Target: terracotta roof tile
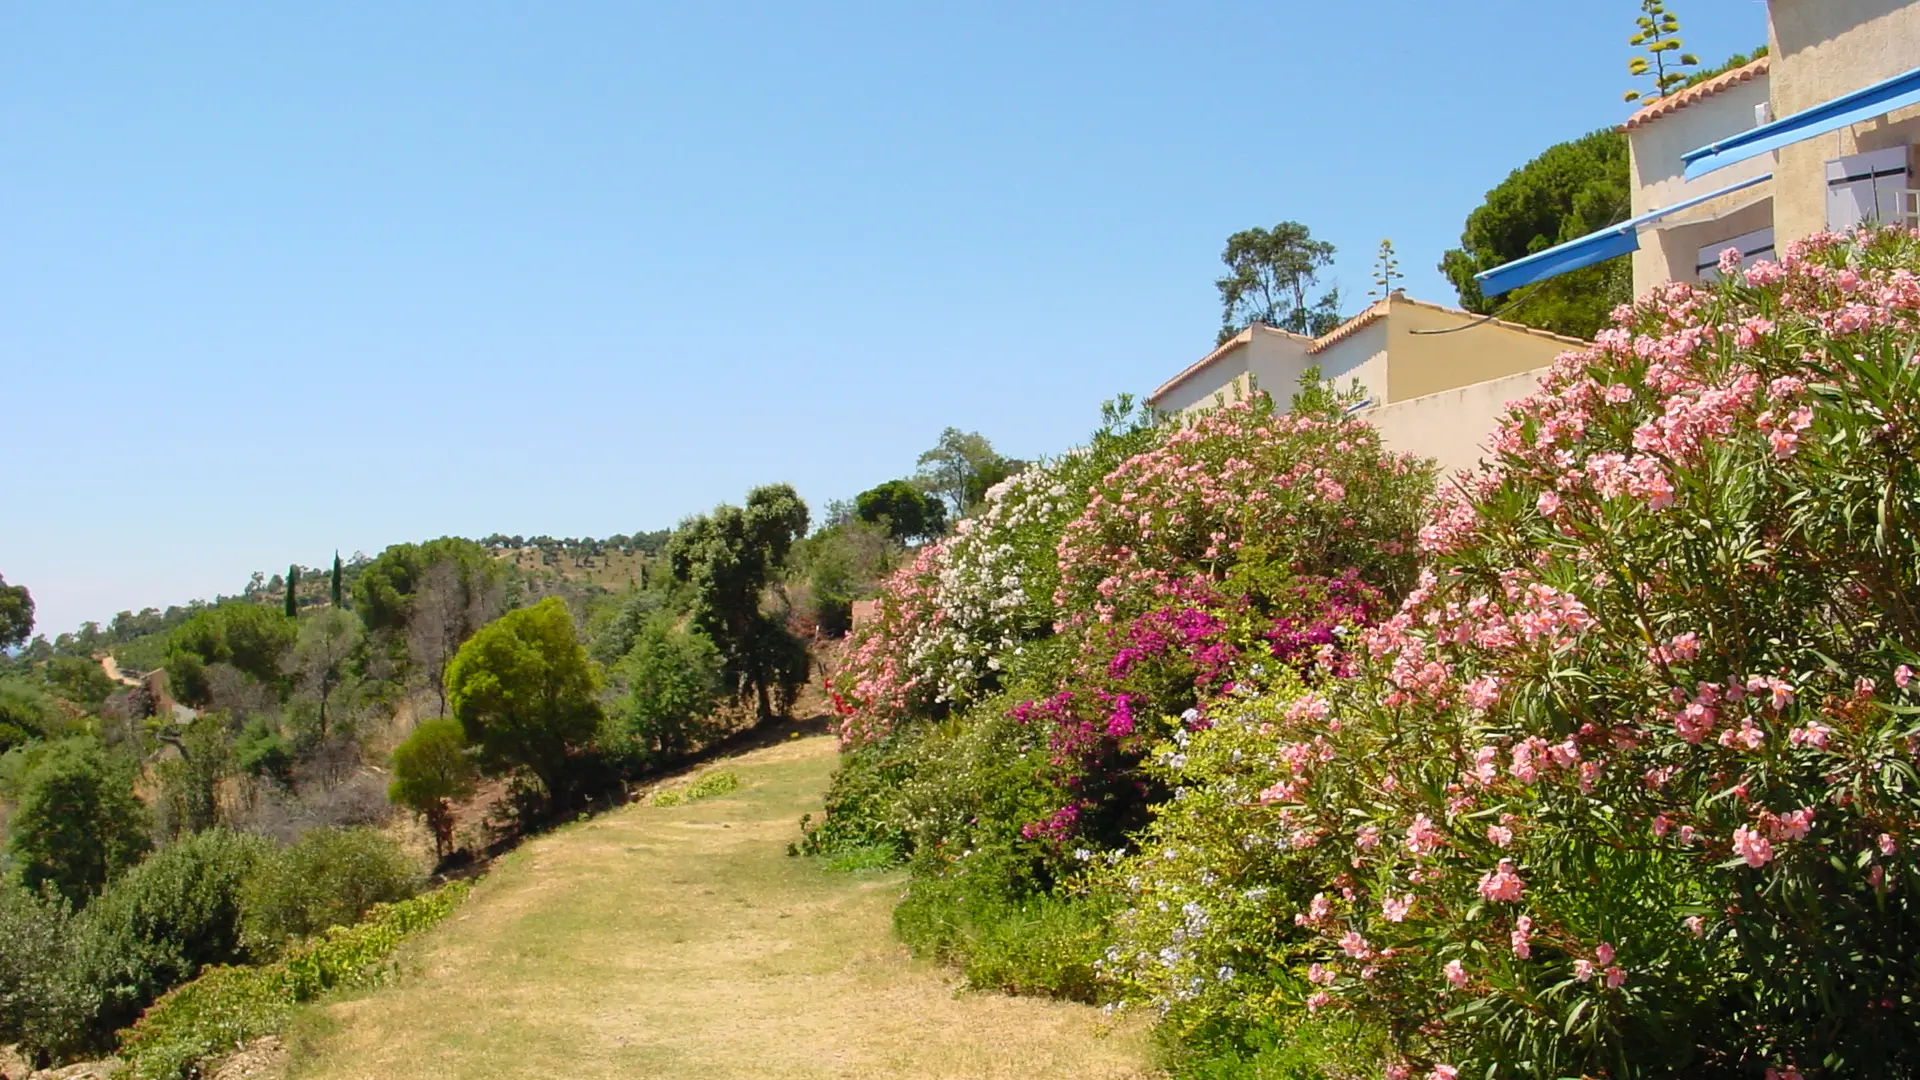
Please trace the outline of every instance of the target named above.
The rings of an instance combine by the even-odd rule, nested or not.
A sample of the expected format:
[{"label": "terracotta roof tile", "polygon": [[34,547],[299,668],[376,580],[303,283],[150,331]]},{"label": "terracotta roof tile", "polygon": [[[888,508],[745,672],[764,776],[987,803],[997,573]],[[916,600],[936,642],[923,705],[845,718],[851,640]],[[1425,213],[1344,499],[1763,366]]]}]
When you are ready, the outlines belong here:
[{"label": "terracotta roof tile", "polygon": [[1770,67],[1770,57],[1763,57],[1693,86],[1658,98],[1629,117],[1620,130],[1630,130],[1644,125],[1737,85],[1768,74]]}]

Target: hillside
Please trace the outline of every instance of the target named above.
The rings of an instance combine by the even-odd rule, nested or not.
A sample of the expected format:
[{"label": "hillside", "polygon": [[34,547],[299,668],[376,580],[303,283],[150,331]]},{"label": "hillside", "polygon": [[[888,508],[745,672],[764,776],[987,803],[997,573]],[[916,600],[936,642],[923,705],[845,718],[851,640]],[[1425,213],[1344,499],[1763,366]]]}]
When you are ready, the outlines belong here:
[{"label": "hillside", "polygon": [[800,813],[814,811],[836,759],[834,739],[812,736],[751,753],[726,764],[743,783],[733,795],[668,808],[637,804],[532,841],[498,865],[455,918],[415,947],[408,976],[393,988],[328,1006],[306,1023],[293,1075],[318,1078],[607,1077],[1109,1077],[1147,1076],[1145,1034],[1131,1025],[1109,1032],[1099,1011],[1080,1005],[978,994],[956,995],[949,975],[909,959],[889,930],[889,912],[902,884],[899,874],[839,873],[784,853]]}]

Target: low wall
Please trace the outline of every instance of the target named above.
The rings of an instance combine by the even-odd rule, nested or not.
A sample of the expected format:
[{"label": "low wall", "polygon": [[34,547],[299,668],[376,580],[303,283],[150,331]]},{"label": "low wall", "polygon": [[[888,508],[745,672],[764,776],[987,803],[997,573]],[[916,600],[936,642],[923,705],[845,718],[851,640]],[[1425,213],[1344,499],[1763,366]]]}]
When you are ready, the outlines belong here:
[{"label": "low wall", "polygon": [[1376,427],[1388,449],[1437,460],[1443,478],[1456,471],[1474,468],[1486,453],[1485,444],[1505,414],[1507,405],[1534,393],[1546,371],[1546,367],[1409,399],[1363,411],[1358,415]]}]

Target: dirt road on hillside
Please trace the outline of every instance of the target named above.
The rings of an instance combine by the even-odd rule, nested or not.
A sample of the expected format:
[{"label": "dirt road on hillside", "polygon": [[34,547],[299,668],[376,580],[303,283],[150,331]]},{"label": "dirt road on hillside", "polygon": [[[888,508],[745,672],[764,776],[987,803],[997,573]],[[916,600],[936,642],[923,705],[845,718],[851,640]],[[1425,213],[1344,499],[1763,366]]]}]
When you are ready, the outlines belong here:
[{"label": "dirt road on hillside", "polygon": [[503,861],[453,919],[412,947],[399,985],[310,1014],[295,1035],[294,1077],[333,1080],[564,1078],[973,1078],[1109,1080],[1150,1077],[1145,1035],[1136,1025],[1109,1031],[1097,1009],[1068,1004],[958,992],[948,974],[911,960],[890,933],[890,911],[904,880],[897,874],[839,874],[785,854],[800,813],[817,810],[835,755],[833,739],[813,736],[720,763],[743,781],[734,794],[671,808],[632,806],[530,843]]}]

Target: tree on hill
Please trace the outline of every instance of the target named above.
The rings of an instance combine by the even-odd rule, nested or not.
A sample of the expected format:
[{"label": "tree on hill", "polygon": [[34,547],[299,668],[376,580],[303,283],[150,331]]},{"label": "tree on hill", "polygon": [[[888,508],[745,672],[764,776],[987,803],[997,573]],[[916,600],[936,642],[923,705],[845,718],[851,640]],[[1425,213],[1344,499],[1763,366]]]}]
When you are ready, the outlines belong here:
[{"label": "tree on hill", "polygon": [[892,480],[861,493],[855,499],[855,514],[859,520],[884,526],[889,536],[902,541],[931,539],[945,532],[947,527],[946,505],[941,499],[924,493],[907,480]]},{"label": "tree on hill", "polygon": [[286,578],[284,605],[284,615],[288,618],[296,618],[298,613],[298,598],[297,591],[300,578],[300,570],[298,564],[290,564]]},{"label": "tree on hill", "polygon": [[332,563],[329,584],[329,597],[331,605],[337,609],[344,607],[344,600],[342,576],[342,562],[337,550]]},{"label": "tree on hill", "polygon": [[[1512,299],[1484,297],[1474,275],[1627,219],[1631,206],[1627,140],[1623,133],[1605,128],[1576,140],[1555,145],[1507,176],[1467,218],[1460,247],[1446,252],[1438,268],[1454,284],[1464,309],[1490,315]],[[1503,317],[1539,328],[1588,340],[1607,324],[1614,307],[1631,300],[1631,263],[1624,256],[1532,285]]]},{"label": "tree on hill", "polygon": [[281,688],[281,661],[296,638],[297,626],[268,607],[246,602],[231,602],[199,612],[174,630],[168,639],[166,668],[173,695],[183,703],[201,708],[211,703],[214,691],[208,668],[216,664],[226,664],[278,692]]},{"label": "tree on hill", "polygon": [[353,614],[338,607],[332,607],[314,614],[300,624],[297,638],[284,663],[286,672],[294,678],[301,689],[313,694],[318,703],[319,736],[325,741],[329,730],[328,710],[334,694],[348,677],[350,663],[359,650],[364,637],[360,622]]},{"label": "tree on hill", "polygon": [[114,874],[134,864],[149,847],[147,812],[133,793],[132,771],[109,759],[101,745],[90,739],[74,739],[53,745],[28,772],[22,786],[18,807],[10,820],[8,853],[22,881],[31,891],[49,887],[74,906],[84,905]]},{"label": "tree on hill", "polygon": [[755,694],[761,719],[774,716],[774,697],[778,695],[784,712],[807,678],[808,664],[805,648],[781,623],[761,611],[761,597],[785,563],[794,543],[806,533],[810,513],[791,485],[781,484],[757,488],[750,492],[744,508],[722,504],[712,514],[690,519],[675,533],[667,548],[668,561],[676,580],[689,586],[693,596],[691,612],[695,625],[713,641],[726,659],[727,677],[738,692]]},{"label": "tree on hill", "polygon": [[487,588],[497,581],[502,570],[485,548],[469,539],[447,537],[419,544],[407,543],[391,545],[365,567],[353,587],[354,605],[369,632],[405,630],[413,598],[433,565],[452,563],[461,589],[469,591]]},{"label": "tree on hill", "polygon": [[418,814],[434,834],[437,857],[444,859],[452,852],[454,837],[453,801],[472,794],[477,773],[461,723],[453,718],[426,720],[393,753],[394,779],[389,788],[389,800]]},{"label": "tree on hill", "polygon": [[19,585],[10,586],[6,584],[4,576],[0,576],[0,650],[7,650],[25,643],[31,635],[34,624],[34,604],[27,588]]},{"label": "tree on hill", "polygon": [[1215,283],[1222,299],[1222,325],[1216,343],[1223,344],[1254,322],[1303,335],[1318,337],[1340,324],[1338,288],[1331,288],[1314,299],[1319,272],[1332,264],[1336,249],[1331,243],[1313,239],[1308,227],[1297,222],[1281,222],[1270,230],[1258,227],[1231,234],[1221,257],[1229,272]]},{"label": "tree on hill", "polygon": [[571,754],[590,743],[601,725],[598,673],[577,636],[571,616],[560,598],[550,597],[535,605],[508,613],[475,633],[460,649],[447,670],[448,700],[469,744],[476,748],[479,766],[495,776],[523,770],[537,781],[551,810],[564,805],[569,794],[568,775]]},{"label": "tree on hill", "polygon": [[676,626],[671,618],[659,613],[642,626],[630,650],[619,664],[619,676],[627,691],[614,710],[612,729],[632,757],[643,759],[657,757],[670,761],[690,752],[705,720],[711,715],[723,687],[724,661],[718,649],[698,630]]},{"label": "tree on hill", "polygon": [[920,455],[917,462],[918,470],[911,482],[921,490],[937,496],[947,503],[949,520],[961,518],[983,499],[987,490],[1021,469],[1025,463],[1000,455],[986,438],[977,432],[966,432],[950,427],[943,431],[936,446]]}]

